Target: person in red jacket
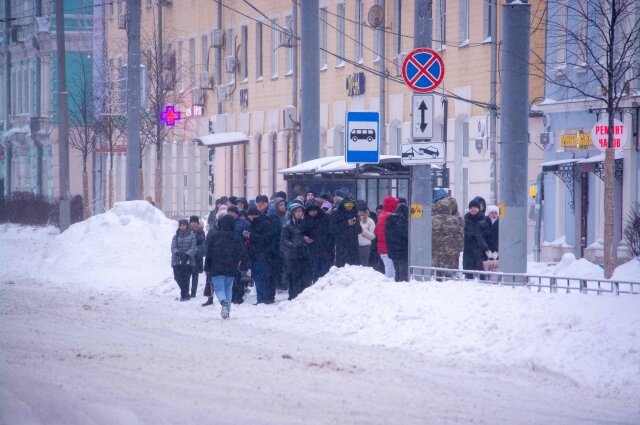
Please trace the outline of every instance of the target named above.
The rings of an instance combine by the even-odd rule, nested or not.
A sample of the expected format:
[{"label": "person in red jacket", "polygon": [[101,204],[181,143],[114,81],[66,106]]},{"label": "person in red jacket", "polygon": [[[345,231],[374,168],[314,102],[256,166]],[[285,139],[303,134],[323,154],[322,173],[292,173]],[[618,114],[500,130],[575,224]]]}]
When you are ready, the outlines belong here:
[{"label": "person in red jacket", "polygon": [[385,276],[392,278],[395,278],[395,271],[392,260],[388,257],[388,250],[385,233],[385,224],[388,216],[394,213],[400,200],[392,196],[384,197],[383,204],[383,212],[379,215],[374,232],[378,242],[378,252],[383,262],[385,270]]}]

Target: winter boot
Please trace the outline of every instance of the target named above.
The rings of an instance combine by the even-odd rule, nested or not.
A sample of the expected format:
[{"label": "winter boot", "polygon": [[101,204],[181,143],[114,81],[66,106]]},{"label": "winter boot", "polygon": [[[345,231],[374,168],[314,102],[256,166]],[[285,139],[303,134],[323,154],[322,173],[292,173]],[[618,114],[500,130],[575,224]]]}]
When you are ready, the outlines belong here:
[{"label": "winter boot", "polygon": [[220,301],[222,306],[221,309],[221,315],[223,319],[229,319],[229,304],[227,300]]},{"label": "winter boot", "polygon": [[207,301],[201,305],[203,306],[201,307],[205,307],[213,304],[213,297],[208,297]]}]

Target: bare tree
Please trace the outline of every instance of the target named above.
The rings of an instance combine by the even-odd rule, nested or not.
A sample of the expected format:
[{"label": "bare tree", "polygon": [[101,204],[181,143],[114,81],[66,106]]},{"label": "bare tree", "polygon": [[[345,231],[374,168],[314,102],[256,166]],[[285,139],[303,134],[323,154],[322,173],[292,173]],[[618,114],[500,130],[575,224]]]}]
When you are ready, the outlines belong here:
[{"label": "bare tree", "polygon": [[[608,118],[609,128],[613,128],[615,113],[623,112],[625,103],[639,94],[631,88],[637,87],[640,80],[640,2],[636,0],[548,0],[548,6],[546,60],[540,58],[541,65],[534,67],[545,80],[555,86],[562,98],[589,102],[590,108],[602,111]],[[610,278],[615,267],[614,210],[615,165],[614,159],[613,131],[608,131],[608,144],[605,150],[604,180],[605,190],[604,215],[605,219],[604,244],[605,277]]]},{"label": "bare tree", "polygon": [[88,158],[94,151],[100,130],[99,123],[95,120],[94,113],[92,74],[92,58],[82,55],[77,55],[72,64],[77,66],[80,70],[75,81],[69,85],[69,138],[70,146],[79,151],[82,157],[83,197],[83,217],[88,218],[91,214],[91,201],[89,195],[89,178],[87,170]]},{"label": "bare tree", "polygon": [[[184,105],[192,91],[188,90],[178,90],[176,86],[178,79],[178,74],[192,74],[191,68],[176,62],[176,52],[174,46],[170,43],[165,42],[159,43],[157,27],[155,22],[148,32],[142,32],[142,48],[143,61],[147,70],[147,106],[141,117],[141,145],[143,153],[153,145],[156,150],[155,189],[155,201],[158,208],[163,208],[163,183],[162,179],[164,164],[163,152],[164,144],[169,140],[174,127],[168,127],[159,119],[166,105]],[[195,81],[191,81],[191,85],[195,88]],[[170,35],[166,39],[171,40]],[[183,115],[180,119],[186,119]]]}]

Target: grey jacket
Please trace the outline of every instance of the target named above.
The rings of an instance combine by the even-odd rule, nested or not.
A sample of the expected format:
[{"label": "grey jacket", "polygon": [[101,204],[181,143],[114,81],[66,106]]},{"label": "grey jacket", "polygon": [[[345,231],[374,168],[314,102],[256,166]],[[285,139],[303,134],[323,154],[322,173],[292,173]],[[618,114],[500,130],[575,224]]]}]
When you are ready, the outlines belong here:
[{"label": "grey jacket", "polygon": [[196,239],[195,235],[188,227],[185,231],[181,231],[178,229],[173,237],[171,247],[172,258],[171,263],[172,267],[176,265],[176,254],[180,252],[185,252],[190,256],[189,265],[195,268]]}]

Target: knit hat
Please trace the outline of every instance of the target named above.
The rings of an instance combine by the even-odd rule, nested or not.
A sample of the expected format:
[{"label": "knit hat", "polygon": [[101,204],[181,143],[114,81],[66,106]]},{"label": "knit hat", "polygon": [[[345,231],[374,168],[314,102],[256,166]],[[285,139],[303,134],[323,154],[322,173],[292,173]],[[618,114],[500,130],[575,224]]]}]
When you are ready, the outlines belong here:
[{"label": "knit hat", "polygon": [[200,223],[200,218],[198,216],[194,215],[192,215],[189,219],[190,224],[191,222]]},{"label": "knit hat", "polygon": [[289,210],[292,214],[295,210],[300,209],[304,211],[304,208],[302,204],[296,202],[292,202],[290,206],[289,205]]},{"label": "knit hat", "polygon": [[484,208],[486,211],[486,203],[485,199],[480,196],[476,196],[473,200],[475,200],[479,203],[479,207],[482,211]]},{"label": "knit hat", "polygon": [[186,219],[180,219],[178,222],[179,225],[184,225],[188,226],[189,225],[189,221]]},{"label": "knit hat", "polygon": [[246,199],[247,198],[242,197],[238,197],[235,204],[237,205],[239,203],[243,203],[245,207],[246,207],[248,203]]},{"label": "knit hat", "polygon": [[322,209],[326,211],[330,210],[332,208],[332,204],[328,201],[326,201],[322,203],[321,208]]},{"label": "knit hat", "polygon": [[494,212],[499,213],[499,209],[498,206],[494,205],[489,205],[488,207],[487,205],[486,214],[488,215],[492,212]]},{"label": "knit hat", "polygon": [[434,204],[440,200],[441,199],[448,197],[449,195],[447,190],[443,188],[439,188],[434,191],[432,203]]},{"label": "knit hat", "polygon": [[468,207],[470,209],[474,207],[480,209],[480,204],[477,199],[473,199],[469,202]]},{"label": "knit hat", "polygon": [[253,205],[249,207],[247,211],[247,216],[257,216],[261,215],[260,211],[258,209],[255,205]]},{"label": "knit hat", "polygon": [[269,202],[269,198],[265,195],[258,195],[255,199],[256,203],[259,202]]},{"label": "knit hat", "polygon": [[227,208],[227,213],[229,213],[233,212],[237,214],[239,214],[239,208],[235,205],[233,205]]}]

